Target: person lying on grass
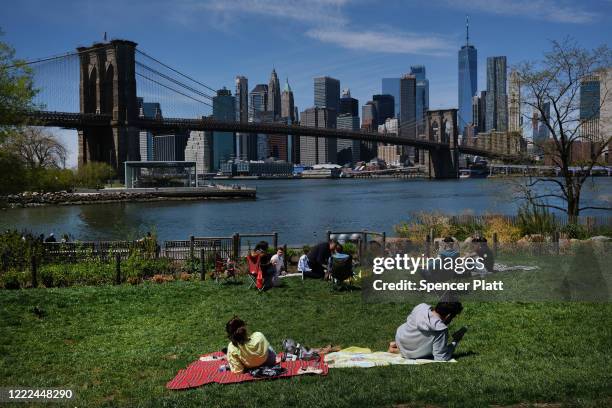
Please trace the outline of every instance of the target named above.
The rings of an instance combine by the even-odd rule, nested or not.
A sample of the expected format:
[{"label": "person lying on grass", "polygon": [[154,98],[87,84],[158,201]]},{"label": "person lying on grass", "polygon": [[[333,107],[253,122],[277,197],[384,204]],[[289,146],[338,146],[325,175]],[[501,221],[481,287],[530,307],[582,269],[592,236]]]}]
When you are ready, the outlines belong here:
[{"label": "person lying on grass", "polygon": [[246,323],[235,315],[226,325],[226,331],[230,340],[227,349],[227,358],[231,372],[236,373],[241,373],[245,371],[263,366],[274,366],[276,363],[276,354],[263,334],[259,332],[255,332],[249,335],[246,327]]},{"label": "person lying on grass", "polygon": [[415,306],[405,322],[396,331],[395,341],[390,343],[388,352],[399,353],[405,358],[412,359],[432,357],[437,361],[447,361],[452,359],[452,355],[458,343],[467,329],[464,327],[452,335],[453,341],[448,345],[448,326],[456,315],[460,314],[463,308],[460,302],[440,302],[434,307],[424,303]]}]

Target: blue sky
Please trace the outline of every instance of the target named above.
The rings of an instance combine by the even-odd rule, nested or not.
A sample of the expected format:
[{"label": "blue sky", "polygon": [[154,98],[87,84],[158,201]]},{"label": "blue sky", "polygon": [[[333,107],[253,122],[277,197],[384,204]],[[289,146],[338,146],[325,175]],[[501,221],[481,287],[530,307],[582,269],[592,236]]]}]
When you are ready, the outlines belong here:
[{"label": "blue sky", "polygon": [[[506,55],[510,64],[539,58],[553,40],[571,36],[586,48],[610,43],[612,36],[612,0],[579,1],[551,0],[376,0],[222,0],[130,1],[104,0],[61,1],[23,0],[3,2],[0,26],[5,33],[4,40],[12,44],[21,58],[30,59],[71,51],[77,46],[101,40],[105,31],[110,37],[134,40],[146,52],[215,88],[226,86],[233,90],[233,76],[240,74],[248,77],[251,90],[256,83],[267,83],[273,66],[283,82],[287,76],[294,91],[296,104],[301,110],[313,104],[313,76],[328,75],[340,79],[342,88],[350,88],[352,95],[364,103],[375,93],[380,93],[381,78],[398,76],[409,71],[410,65],[425,64],[430,82],[430,107],[457,107],[457,50],[465,41],[465,15],[470,15],[470,41],[478,49],[479,89],[485,89],[485,62],[487,56]],[[68,133],[64,138],[69,144],[73,164],[77,138]]]}]

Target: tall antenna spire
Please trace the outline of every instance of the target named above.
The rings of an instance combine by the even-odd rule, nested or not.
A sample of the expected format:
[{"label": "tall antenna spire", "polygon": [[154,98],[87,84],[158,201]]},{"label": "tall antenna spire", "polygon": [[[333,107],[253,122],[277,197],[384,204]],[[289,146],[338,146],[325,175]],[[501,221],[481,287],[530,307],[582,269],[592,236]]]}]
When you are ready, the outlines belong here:
[{"label": "tall antenna spire", "polygon": [[469,44],[469,15],[466,15],[466,46],[470,45]]}]

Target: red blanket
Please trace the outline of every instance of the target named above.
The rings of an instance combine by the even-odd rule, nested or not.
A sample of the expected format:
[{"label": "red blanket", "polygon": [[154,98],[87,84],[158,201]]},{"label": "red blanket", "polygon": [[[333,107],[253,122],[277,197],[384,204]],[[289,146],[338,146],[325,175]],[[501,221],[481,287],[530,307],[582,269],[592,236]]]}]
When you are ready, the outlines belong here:
[{"label": "red blanket", "polygon": [[[227,363],[224,354],[220,352],[217,352],[204,355],[201,357],[212,356],[218,357],[218,359],[207,361],[196,360],[185,369],[179,371],[177,375],[165,385],[168,389],[177,390],[198,387],[210,383],[215,383],[226,384],[265,379],[267,378],[256,378],[247,373],[239,374],[233,373],[229,371],[219,372],[219,367]],[[288,377],[299,375],[298,371],[301,367],[305,367],[311,366],[322,370],[321,375],[327,375],[328,371],[328,365],[324,362],[323,355],[320,360],[302,361],[303,360],[291,361],[286,361],[279,364],[286,369],[285,373],[273,378]]]}]

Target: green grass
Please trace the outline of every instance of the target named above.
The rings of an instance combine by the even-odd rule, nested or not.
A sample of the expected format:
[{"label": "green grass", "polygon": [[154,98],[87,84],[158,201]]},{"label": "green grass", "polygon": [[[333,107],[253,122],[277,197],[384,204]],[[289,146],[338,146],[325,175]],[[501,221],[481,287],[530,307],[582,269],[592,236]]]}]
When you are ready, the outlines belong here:
[{"label": "green grass", "polygon": [[[329,343],[364,346],[377,350],[385,350],[397,326],[403,322],[412,304],[363,304],[360,292],[331,292],[325,282],[290,279],[286,287],[260,294],[244,285],[218,285],[209,281],[154,284],[0,291],[0,386],[67,387],[75,391],[77,399],[72,406],[254,406],[391,406],[399,404],[410,406],[461,406],[470,407],[542,402],[584,406],[604,406],[612,403],[612,333],[610,304],[562,303],[468,303],[452,326],[468,325],[470,329],[459,349],[458,363],[384,367],[365,369],[332,369],[327,377],[303,377],[228,385],[210,385],[186,391],[168,391],[164,384],[200,354],[221,349],[226,343],[223,324],[236,313],[245,319],[252,330],[262,331],[278,350],[283,338],[291,337],[310,346],[321,346]],[[37,306],[44,312],[41,318],[32,309]]]}]

